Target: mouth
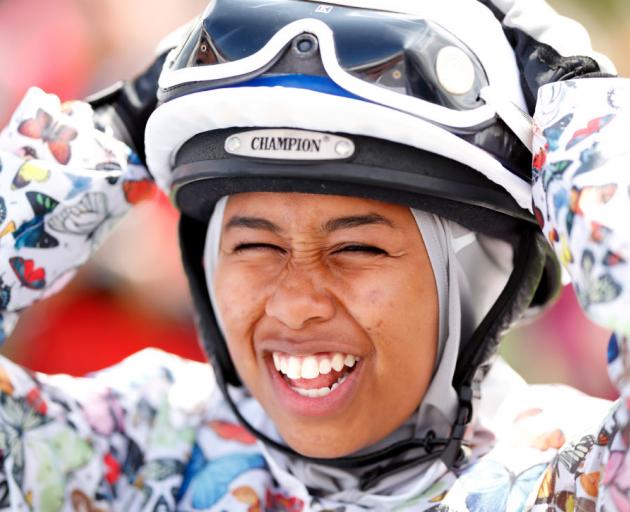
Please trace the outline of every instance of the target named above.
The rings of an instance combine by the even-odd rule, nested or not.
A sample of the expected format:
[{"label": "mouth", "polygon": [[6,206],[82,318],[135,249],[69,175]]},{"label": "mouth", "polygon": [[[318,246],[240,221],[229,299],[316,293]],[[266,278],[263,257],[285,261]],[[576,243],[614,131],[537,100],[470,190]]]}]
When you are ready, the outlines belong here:
[{"label": "mouth", "polygon": [[362,364],[361,359],[353,354],[338,353],[320,353],[309,355],[296,355],[273,351],[269,360],[268,367],[272,375],[272,379],[279,396],[285,407],[301,414],[308,415],[324,415],[329,414],[342,406],[344,401],[349,400]]}]

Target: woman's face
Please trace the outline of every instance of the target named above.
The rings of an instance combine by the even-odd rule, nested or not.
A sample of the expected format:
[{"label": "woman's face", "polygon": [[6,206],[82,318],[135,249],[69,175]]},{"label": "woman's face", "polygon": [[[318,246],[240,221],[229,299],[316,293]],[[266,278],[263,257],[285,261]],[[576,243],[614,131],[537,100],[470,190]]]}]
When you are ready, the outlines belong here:
[{"label": "woman's face", "polygon": [[435,360],[438,331],[438,302],[435,282],[427,251],[409,208],[369,200],[336,196],[278,193],[246,193],[230,197],[226,207],[221,236],[220,255],[214,284],[217,302],[224,325],[229,352],[243,382],[273,420],[284,440],[295,450],[307,456],[330,458],[348,455],[381,440],[407,420],[420,403],[429,385]]}]

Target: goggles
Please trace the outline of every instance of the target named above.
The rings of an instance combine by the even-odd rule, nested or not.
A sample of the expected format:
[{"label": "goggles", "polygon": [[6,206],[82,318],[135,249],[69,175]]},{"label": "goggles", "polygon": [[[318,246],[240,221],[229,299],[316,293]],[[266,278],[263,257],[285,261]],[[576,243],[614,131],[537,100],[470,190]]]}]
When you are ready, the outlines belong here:
[{"label": "goggles", "polygon": [[[184,43],[170,54],[160,80],[159,100],[163,102],[194,92],[232,86],[288,85],[298,88],[304,75],[319,79],[310,81],[308,87],[373,102],[422,118],[456,133],[472,133],[495,122],[500,102],[488,100],[490,85],[482,64],[473,52],[459,39],[436,23],[410,15],[316,3],[300,0],[214,0],[191,31]],[[516,105],[504,109],[522,130],[513,130],[529,147],[532,129]],[[290,53],[291,65],[283,65],[283,59]]]}]

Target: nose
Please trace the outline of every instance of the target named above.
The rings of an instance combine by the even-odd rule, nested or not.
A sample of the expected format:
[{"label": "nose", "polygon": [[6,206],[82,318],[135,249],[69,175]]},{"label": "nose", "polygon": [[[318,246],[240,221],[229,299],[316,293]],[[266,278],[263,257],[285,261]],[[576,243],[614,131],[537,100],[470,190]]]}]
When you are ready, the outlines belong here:
[{"label": "nose", "polygon": [[293,330],[299,330],[312,323],[324,322],[332,318],[335,313],[335,302],[332,294],[323,287],[317,273],[312,274],[304,269],[292,269],[279,282],[274,291],[268,299],[265,306],[265,313],[270,317],[274,318]]}]

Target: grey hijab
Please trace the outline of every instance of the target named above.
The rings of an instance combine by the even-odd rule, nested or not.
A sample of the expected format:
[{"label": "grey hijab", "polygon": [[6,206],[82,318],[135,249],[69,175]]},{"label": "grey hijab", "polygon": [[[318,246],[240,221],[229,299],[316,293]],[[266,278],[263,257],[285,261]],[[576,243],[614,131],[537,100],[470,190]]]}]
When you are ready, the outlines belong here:
[{"label": "grey hijab", "polygon": [[[407,438],[421,437],[431,430],[439,437],[448,437],[457,409],[457,394],[451,384],[454,373],[461,340],[467,340],[497,298],[508,279],[512,264],[512,250],[509,244],[474,233],[450,221],[429,213],[411,209],[425,244],[432,267],[438,293],[439,313],[439,338],[434,374],[428,389],[416,412],[394,432],[378,443],[363,450],[358,454],[371,452]],[[422,476],[441,465],[440,461],[417,466],[384,479],[366,492],[359,490],[359,480],[362,474],[371,468],[342,469],[312,463],[271,450],[265,449],[272,471],[287,472],[303,483],[313,492],[317,492],[336,500],[370,505],[370,495],[390,496],[415,487]],[[217,310],[213,282],[219,255],[219,246],[225,208],[228,198],[224,197],[217,204],[209,224],[204,255],[205,272],[211,300],[216,314]],[[281,440],[270,420],[259,426],[268,436]],[[221,319],[217,314],[218,325],[223,329]]]}]

